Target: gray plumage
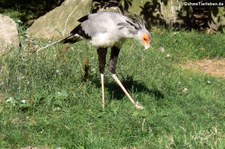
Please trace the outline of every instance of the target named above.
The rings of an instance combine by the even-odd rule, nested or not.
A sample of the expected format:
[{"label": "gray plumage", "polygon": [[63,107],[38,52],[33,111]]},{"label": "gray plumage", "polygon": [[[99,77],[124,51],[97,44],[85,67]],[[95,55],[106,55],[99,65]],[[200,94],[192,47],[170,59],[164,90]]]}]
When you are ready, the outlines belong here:
[{"label": "gray plumage", "polygon": [[97,48],[98,59],[99,63],[99,70],[101,74],[102,96],[102,107],[105,108],[104,85],[104,73],[106,61],[107,48],[111,46],[111,53],[109,65],[109,69],[112,77],[118,84],[132,103],[138,110],[143,108],[139,103],[134,101],[133,99],[119,80],[115,74],[116,72],[116,66],[119,53],[122,45],[125,39],[129,38],[133,38],[140,42],[147,50],[150,46],[151,35],[144,25],[143,21],[141,21],[135,17],[130,18],[115,12],[99,12],[97,13],[91,14],[82,18],[78,20],[81,23],[77,27],[72,30],[69,36],[62,40],[63,43],[74,43],[82,39],[88,39],[92,45]]},{"label": "gray plumage", "polygon": [[[149,48],[150,44],[150,38],[151,38],[150,34],[146,28],[145,27],[144,23],[134,18],[129,18],[125,16],[118,13],[110,12],[99,12],[97,13],[91,14],[80,19],[77,21],[80,21],[80,25],[73,30],[68,37],[63,40],[64,43],[73,43],[80,40],[81,39],[89,39],[92,45],[96,47],[110,47],[115,45],[120,47],[122,43],[121,40],[122,39],[130,38],[134,38],[145,46],[145,48]],[[148,38],[146,39],[143,38]]]}]

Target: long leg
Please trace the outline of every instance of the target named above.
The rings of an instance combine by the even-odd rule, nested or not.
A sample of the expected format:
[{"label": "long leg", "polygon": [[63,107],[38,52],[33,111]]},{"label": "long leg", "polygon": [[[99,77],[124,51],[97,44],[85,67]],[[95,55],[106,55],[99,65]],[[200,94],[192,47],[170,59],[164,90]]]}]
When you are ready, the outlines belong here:
[{"label": "long leg", "polygon": [[125,94],[131,102],[135,107],[137,109],[143,109],[144,107],[137,102],[135,102],[133,98],[132,98],[128,92],[122,84],[115,74],[110,75],[113,77],[113,78],[121,88],[124,92]]},{"label": "long leg", "polygon": [[104,110],[105,106],[105,102],[104,87],[104,72],[106,61],[107,48],[99,48],[97,49],[98,57],[99,65],[99,69],[101,77],[101,81],[102,97],[102,107]]},{"label": "long leg", "polygon": [[143,109],[143,105],[142,107],[138,102],[133,101],[135,100],[133,99],[125,88],[115,74],[116,66],[117,61],[120,49],[116,47],[112,47],[111,51],[110,62],[109,68],[111,73],[112,78],[114,79],[124,92],[125,94],[129,99],[134,106],[138,109]]}]

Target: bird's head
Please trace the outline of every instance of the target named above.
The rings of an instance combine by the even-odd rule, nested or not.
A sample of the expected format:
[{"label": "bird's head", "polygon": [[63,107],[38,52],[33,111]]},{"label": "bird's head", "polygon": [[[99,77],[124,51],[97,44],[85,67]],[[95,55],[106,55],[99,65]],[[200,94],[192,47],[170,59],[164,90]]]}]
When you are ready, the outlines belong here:
[{"label": "bird's head", "polygon": [[124,34],[128,37],[134,38],[142,44],[145,48],[145,50],[149,48],[150,46],[151,39],[151,35],[147,29],[146,29],[145,25],[145,21],[139,17],[135,15],[132,15],[127,18],[126,23],[122,22],[117,24],[119,26],[119,30],[125,31],[129,31]]},{"label": "bird's head", "polygon": [[149,32],[148,33],[147,29],[141,29],[143,30],[139,30],[137,35],[137,39],[144,47],[146,51],[150,46],[151,40],[151,36]]},{"label": "bird's head", "polygon": [[145,48],[146,51],[150,46],[151,39],[151,35],[148,33],[144,33],[141,38],[142,38],[142,41],[141,41]]},{"label": "bird's head", "polygon": [[146,50],[150,47],[151,39],[151,35],[147,29],[146,29],[144,20],[143,20],[139,18],[133,18],[133,22],[129,22],[131,23],[127,22],[132,26],[134,27],[130,30],[133,34],[135,39],[138,41],[144,46],[145,50]]}]

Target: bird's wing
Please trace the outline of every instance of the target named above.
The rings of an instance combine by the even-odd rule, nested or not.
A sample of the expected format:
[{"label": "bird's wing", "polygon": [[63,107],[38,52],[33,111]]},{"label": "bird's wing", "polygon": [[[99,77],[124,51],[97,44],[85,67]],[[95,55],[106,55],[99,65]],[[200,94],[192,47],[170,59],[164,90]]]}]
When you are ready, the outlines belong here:
[{"label": "bird's wing", "polygon": [[113,29],[114,25],[114,24],[111,18],[108,14],[109,13],[94,13],[96,14],[91,14],[89,15],[87,20],[83,21],[81,24],[82,28],[86,34],[90,36],[91,37],[96,36],[94,35],[99,34],[103,33],[108,32]]},{"label": "bird's wing", "polygon": [[140,28],[140,24],[125,16],[118,13],[110,12],[101,12],[97,13],[88,15],[88,17],[85,17],[81,19],[82,21],[81,26],[85,33],[91,37],[93,37],[98,34],[103,34],[108,33],[113,36],[114,35],[116,34],[116,36],[123,36],[126,31],[127,33],[125,34],[134,34]]},{"label": "bird's wing", "polygon": [[78,19],[77,21],[79,21],[81,23],[89,19],[88,18],[89,15],[85,15],[87,16],[84,16]]},{"label": "bird's wing", "polygon": [[[108,20],[108,18],[104,18],[106,17],[98,13],[94,14],[90,14],[83,17],[77,20],[81,23],[71,31],[69,36],[65,39],[71,40],[71,41],[75,39],[76,42],[78,38],[82,37],[80,38],[90,39],[97,34],[106,32],[108,27],[110,26],[105,25]],[[70,42],[73,43],[75,42]]]},{"label": "bird's wing", "polygon": [[102,37],[107,38],[110,40],[116,41],[124,37],[129,37],[129,34],[135,34],[140,26],[140,25],[136,23],[131,19],[118,13],[110,12],[97,12],[99,13],[90,14],[79,19],[80,25],[79,25],[71,31],[70,35],[67,37],[65,41],[67,42],[73,43],[77,41],[78,37],[81,37],[86,39],[90,39]]},{"label": "bird's wing", "polygon": [[[81,25],[82,24],[80,24],[72,30],[68,36],[61,41],[63,43],[74,43],[78,41],[79,41],[84,38],[88,39],[92,38],[87,34],[86,34],[84,30]],[[88,16],[89,15],[85,16],[79,19],[78,21],[81,23],[86,21],[88,20]]]}]

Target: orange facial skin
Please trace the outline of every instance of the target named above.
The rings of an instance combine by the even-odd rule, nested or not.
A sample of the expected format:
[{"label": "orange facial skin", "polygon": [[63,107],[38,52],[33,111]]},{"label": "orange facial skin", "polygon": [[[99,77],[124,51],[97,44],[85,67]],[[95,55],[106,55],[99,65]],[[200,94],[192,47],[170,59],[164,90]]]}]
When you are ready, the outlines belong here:
[{"label": "orange facial skin", "polygon": [[143,40],[142,38],[144,45],[148,45],[150,43],[150,39],[149,35],[145,34],[143,36]]}]

